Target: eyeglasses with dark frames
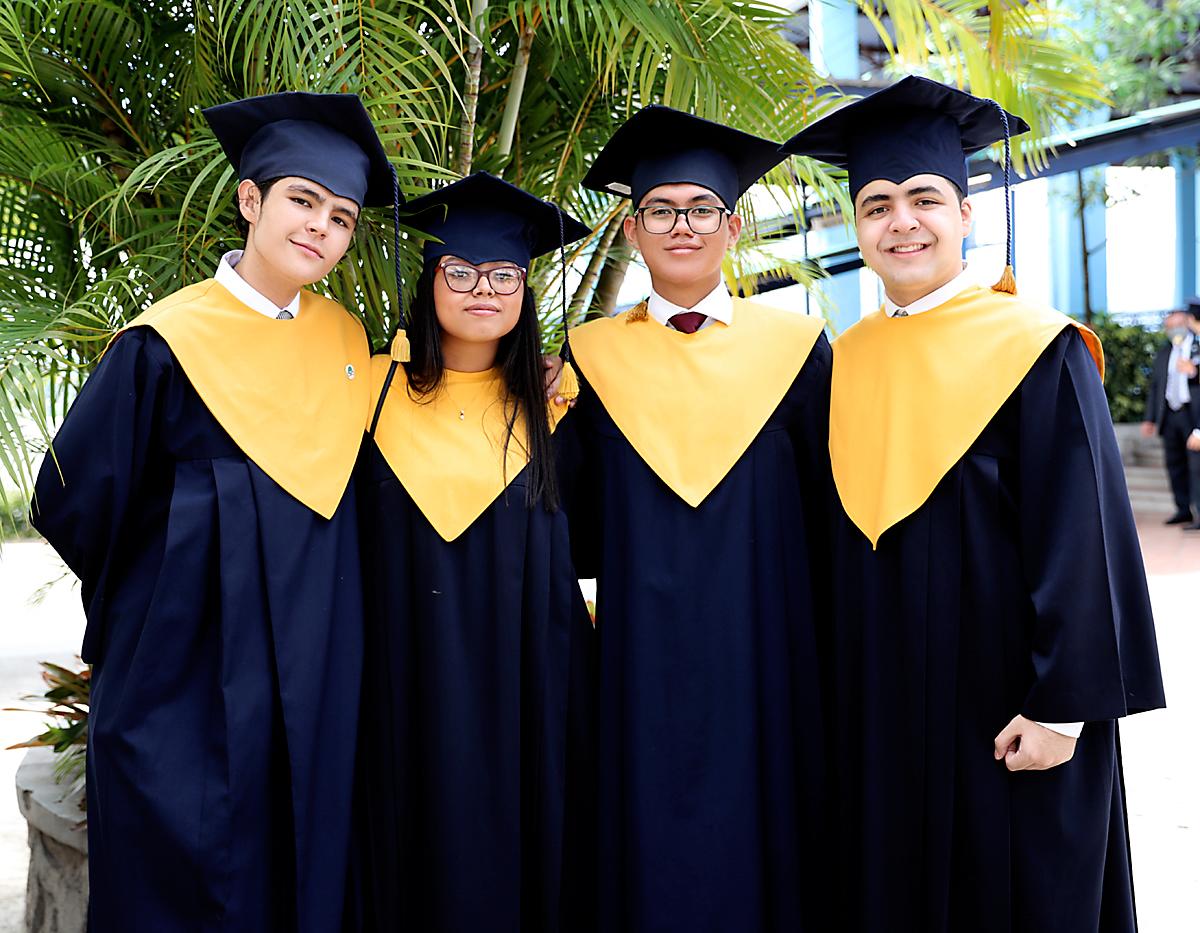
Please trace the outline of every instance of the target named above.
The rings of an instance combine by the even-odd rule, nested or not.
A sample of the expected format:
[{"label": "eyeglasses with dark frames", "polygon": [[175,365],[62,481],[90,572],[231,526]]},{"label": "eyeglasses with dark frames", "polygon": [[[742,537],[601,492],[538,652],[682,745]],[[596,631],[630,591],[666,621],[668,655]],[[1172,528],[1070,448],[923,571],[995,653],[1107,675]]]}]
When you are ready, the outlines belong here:
[{"label": "eyeglasses with dark frames", "polygon": [[715,233],[720,228],[723,217],[734,213],[729,209],[713,205],[701,205],[685,208],[677,208],[666,205],[653,205],[637,208],[634,213],[640,216],[643,227],[649,234],[669,234],[676,226],[678,217],[682,214],[689,229],[695,234],[704,235]]},{"label": "eyeglasses with dark frames", "polygon": [[492,291],[501,295],[515,294],[525,280],[526,270],[516,265],[506,265],[484,270],[468,263],[457,261],[447,261],[439,265],[446,283],[453,292],[465,293],[473,291],[481,278],[486,279]]}]

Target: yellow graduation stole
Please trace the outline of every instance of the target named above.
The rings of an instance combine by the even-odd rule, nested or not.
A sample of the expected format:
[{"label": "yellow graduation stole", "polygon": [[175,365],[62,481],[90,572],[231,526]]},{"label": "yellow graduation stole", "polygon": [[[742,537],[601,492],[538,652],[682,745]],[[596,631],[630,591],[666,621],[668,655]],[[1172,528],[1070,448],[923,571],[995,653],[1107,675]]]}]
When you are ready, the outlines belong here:
[{"label": "yellow graduation stole", "polygon": [[126,326],[150,326],[165,340],[206,407],[247,457],[297,500],[325,518],[331,518],[341,500],[356,461],[370,399],[369,372],[370,350],[361,324],[338,303],[302,290],[299,313],[294,320],[276,321],[245,306],[215,280],[210,279],[185,288],[154,304]]},{"label": "yellow graduation stole", "polygon": [[862,319],[834,341],[829,444],[833,475],[843,508],[874,547],[883,533],[919,508],[950,469],[962,458],[1050,343],[1067,326],[1077,327],[1103,378],[1104,364],[1100,341],[1092,331],[1058,311],[1028,304],[1016,297],[975,286],[934,309],[902,318],[889,318],[880,310]]},{"label": "yellow graduation stole", "polygon": [[[498,368],[473,374],[445,370],[443,384],[430,396],[411,395],[403,366],[397,366],[375,429],[374,440],[387,463],[423,515],[446,542],[456,540],[499,496],[529,462],[524,421],[519,413],[505,454],[506,419],[503,378]],[[371,366],[372,399],[378,399],[393,359],[387,353],[374,356]],[[569,410],[567,405],[548,405],[552,431]]]},{"label": "yellow graduation stole", "polygon": [[572,331],[570,341],[574,358],[620,431],[650,468],[688,504],[696,508],[732,468],[754,440],[788,390],[824,328],[825,320],[760,305],[735,297],[732,325],[715,322],[691,335],[676,331],[643,314],[626,313],[589,322]]}]

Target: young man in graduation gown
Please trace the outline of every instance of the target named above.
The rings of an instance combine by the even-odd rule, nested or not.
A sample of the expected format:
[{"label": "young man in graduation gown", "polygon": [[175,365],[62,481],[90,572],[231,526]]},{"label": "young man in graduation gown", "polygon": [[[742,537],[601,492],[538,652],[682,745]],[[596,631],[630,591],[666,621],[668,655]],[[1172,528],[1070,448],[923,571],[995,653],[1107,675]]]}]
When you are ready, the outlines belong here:
[{"label": "young man in graduation gown", "polygon": [[571,829],[583,815],[569,808],[567,797],[586,808],[590,774],[575,763],[590,751],[585,704],[590,700],[595,637],[570,554],[567,517],[558,504],[571,476],[558,476],[557,462],[574,418],[566,402],[546,403],[537,303],[526,277],[532,259],[591,232],[556,206],[486,173],[477,173],[408,203],[406,225],[425,235],[423,268],[403,339],[410,352],[378,355],[372,361],[372,425],[356,472],[363,553],[366,645],[359,809],[358,929],[388,933],[400,929],[470,933],[482,930],[578,933],[580,904],[564,850],[587,845]]},{"label": "young man in graduation gown", "polygon": [[322,280],[345,253],[362,207],[392,203],[393,175],[367,114],[356,96],[286,93],[212,107],[204,114],[239,175],[238,208],[248,227],[244,250],[225,254],[213,277],[161,299],[118,334],[68,413],[37,480],[34,523],[81,579],[87,622],[82,656],[93,665],[87,784],[91,933],[172,933],[176,931],[339,931],[347,855],[362,639],[361,593],[354,491],[350,481],[369,404],[369,348],[361,325],[341,306],[302,287]]},{"label": "young man in graduation gown", "polygon": [[1089,933],[1136,929],[1116,719],[1164,704],[1144,569],[1102,384],[1103,355],[1095,335],[1068,317],[1016,298],[1010,266],[995,287],[976,285],[962,263],[962,244],[972,222],[964,155],[1028,127],[997,104],[912,76],[817,122],[789,141],[784,148],[848,168],[859,248],[886,288],[884,304],[835,340],[829,446],[842,517],[835,534],[835,737],[841,810],[845,929],[922,933]]},{"label": "young man in graduation gown", "polygon": [[828,479],[826,436],[830,351],[821,319],[769,308],[728,294],[721,263],[742,229],[736,202],[749,186],[783,158],[775,143],[657,105],[637,113],[606,144],[583,183],[591,189],[630,196],[633,209],[623,229],[652,274],[649,300],[616,317],[596,320],[572,331],[570,346],[583,383],[576,419],[592,476],[579,482],[591,507],[573,510],[571,532],[583,575],[598,577],[597,628],[600,644],[598,711],[598,920],[602,931],[789,931],[826,929],[813,914],[820,853],[824,758],[815,641],[825,600]]}]

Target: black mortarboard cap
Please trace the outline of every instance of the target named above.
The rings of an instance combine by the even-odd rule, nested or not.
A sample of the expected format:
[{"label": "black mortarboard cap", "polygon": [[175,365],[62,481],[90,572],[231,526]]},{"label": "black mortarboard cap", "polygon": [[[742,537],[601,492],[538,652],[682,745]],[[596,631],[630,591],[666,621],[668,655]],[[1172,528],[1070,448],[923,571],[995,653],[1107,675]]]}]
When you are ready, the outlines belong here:
[{"label": "black mortarboard cap", "polygon": [[1187,305],[1187,310],[1195,319],[1200,319],[1200,296],[1189,298]]},{"label": "black mortarboard cap", "polygon": [[366,109],[356,94],[323,94],[303,92],[286,92],[234,101],[205,109],[203,114],[241,179],[263,180],[285,176],[298,176],[316,182],[340,197],[351,199],[363,207],[393,204],[393,175],[387,157]]},{"label": "black mortarboard cap", "polygon": [[937,174],[954,182],[965,195],[968,188],[966,156],[1004,138],[1029,131],[1027,122],[1003,110],[994,102],[919,76],[908,76],[891,86],[845,106],[805,128],[783,144],[786,152],[810,157],[847,169],[851,199],[869,182],[883,178],[898,184],[918,174]]},{"label": "black mortarboard cap", "polygon": [[424,244],[423,253],[426,263],[449,254],[475,264],[496,261],[508,261],[527,268],[531,259],[587,236],[592,230],[550,202],[542,200],[491,174],[480,171],[405,204],[406,224],[430,237]]},{"label": "black mortarboard cap", "polygon": [[599,154],[581,184],[587,188],[631,198],[636,208],[649,190],[660,185],[678,183],[693,183],[712,190],[731,211],[750,186],[786,157],[777,143],[664,106],[650,105],[638,112],[617,130]]}]

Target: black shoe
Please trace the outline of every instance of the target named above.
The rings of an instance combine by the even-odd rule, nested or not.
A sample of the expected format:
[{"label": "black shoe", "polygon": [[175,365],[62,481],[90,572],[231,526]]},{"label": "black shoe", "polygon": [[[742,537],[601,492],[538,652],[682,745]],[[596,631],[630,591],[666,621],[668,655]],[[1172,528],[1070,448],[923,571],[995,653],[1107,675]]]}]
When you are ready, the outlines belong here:
[{"label": "black shoe", "polygon": [[1182,530],[1187,531],[1200,531],[1200,521],[1193,521],[1188,524],[1184,525]]},{"label": "black shoe", "polygon": [[1192,522],[1192,516],[1190,512],[1181,510],[1176,512],[1173,516],[1166,520],[1164,524],[1169,525],[1181,524],[1189,522]]}]

